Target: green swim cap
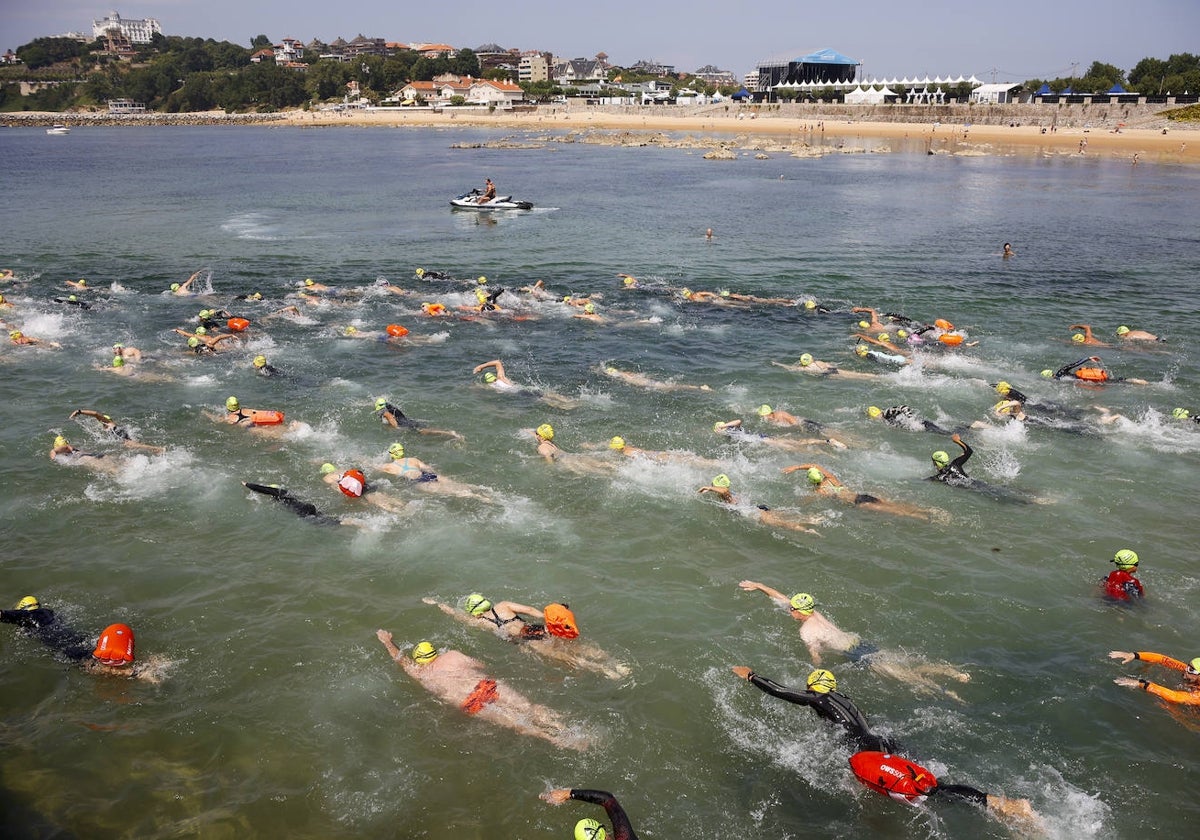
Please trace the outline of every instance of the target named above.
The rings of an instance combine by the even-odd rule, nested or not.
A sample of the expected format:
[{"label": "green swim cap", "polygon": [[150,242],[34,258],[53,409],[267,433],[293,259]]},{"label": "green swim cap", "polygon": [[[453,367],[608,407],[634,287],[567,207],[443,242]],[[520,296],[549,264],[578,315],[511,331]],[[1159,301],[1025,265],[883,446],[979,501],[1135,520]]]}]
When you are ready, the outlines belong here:
[{"label": "green swim cap", "polygon": [[112,360],[112,367],[117,368],[121,367],[125,365],[125,361],[123,357],[119,355],[115,355]]},{"label": "green swim cap", "polygon": [[712,479],[712,486],[720,488],[728,488],[731,486],[731,482],[729,478],[726,474],[719,474]]},{"label": "green swim cap", "polygon": [[882,342],[886,342],[890,341],[890,337],[888,333],[884,332],[885,333],[881,333],[877,336],[877,340]]},{"label": "green swim cap", "polygon": [[463,609],[471,615],[478,617],[492,608],[492,603],[480,593],[473,593],[468,595],[463,605]]},{"label": "green swim cap", "polygon": [[951,460],[949,454],[945,451],[940,450],[935,452],[931,455],[934,464],[940,469],[948,466]]},{"label": "green swim cap", "polygon": [[825,477],[823,472],[818,467],[810,467],[806,473],[807,480],[814,485],[818,485],[822,483]]},{"label": "green swim cap", "polygon": [[238,398],[235,396],[229,396],[225,402],[225,406],[228,411],[233,412],[238,411],[240,406]]},{"label": "green swim cap", "polygon": [[865,330],[869,328],[870,324],[868,321],[863,320],[858,322],[858,327]]},{"label": "green swim cap", "polygon": [[609,442],[609,448],[618,451],[624,450],[626,444],[623,438],[619,436],[613,436]]},{"label": "green swim cap", "polygon": [[790,608],[803,614],[811,614],[815,608],[815,600],[809,593],[796,593],[790,600]]},{"label": "green swim cap", "polygon": [[810,310],[815,309],[817,305],[816,300],[808,299],[804,301],[803,305],[806,310]]},{"label": "green swim cap", "polygon": [[203,326],[197,326],[195,330],[195,335],[207,335],[207,329]]},{"label": "green swim cap", "polygon": [[800,356],[799,362],[800,366],[808,366],[812,364],[814,360],[812,355],[808,353],[805,353]]},{"label": "green swim cap", "polygon": [[1053,378],[1054,372],[1050,369],[1044,369],[1040,372],[1040,376],[1044,378]]},{"label": "green swim cap", "polygon": [[1137,567],[1140,559],[1135,551],[1128,549],[1121,549],[1115,555],[1113,561],[1119,569],[1128,571]]},{"label": "green swim cap", "polygon": [[172,283],[170,286],[170,290],[174,292],[174,291],[178,291],[181,287],[179,283]]},{"label": "green swim cap", "polygon": [[1081,333],[1076,333],[1072,335],[1072,341],[1076,343],[1081,343],[1085,341],[1086,337]]},{"label": "green swim cap", "polygon": [[587,314],[595,314],[595,305],[589,301],[584,307],[584,312]]},{"label": "green swim cap", "polygon": [[575,826],[574,835],[575,840],[606,840],[607,836],[606,830],[597,820],[590,818],[580,819]]},{"label": "green swim cap", "polygon": [[867,409],[867,415],[873,419],[877,419],[881,417],[883,413],[881,409],[877,406],[869,406]]},{"label": "green swim cap", "polygon": [[417,663],[423,665],[431,663],[438,655],[435,649],[431,643],[427,641],[419,642],[412,650],[411,657]]},{"label": "green swim cap", "polygon": [[255,357],[252,362],[253,366],[257,368],[262,368],[267,366],[267,360],[265,356],[260,354]]},{"label": "green swim cap", "polygon": [[485,384],[491,384],[496,382],[498,378],[494,372],[489,371],[484,373],[482,379]]},{"label": "green swim cap", "polygon": [[381,411],[385,409],[387,405],[387,402],[385,398],[380,398],[375,401],[375,411]]},{"label": "green swim cap", "polygon": [[721,289],[719,293],[723,297],[730,297],[731,293],[730,289]]},{"label": "green swim cap", "polygon": [[486,284],[487,282],[487,277],[483,275],[480,275],[477,279],[477,283],[480,284]]},{"label": "green swim cap", "polygon": [[1179,407],[1172,410],[1172,417],[1175,419],[1190,419],[1190,413],[1186,408]]},{"label": "green swim cap", "polygon": [[764,417],[772,413],[772,409],[770,405],[766,404],[758,406],[757,412],[759,415]]},{"label": "green swim cap", "polygon": [[198,347],[201,343],[199,339],[194,336],[188,337],[187,343],[188,347],[193,348]]},{"label": "green swim cap", "polygon": [[1189,662],[1187,672],[1193,675],[1200,674],[1200,657],[1198,657],[1193,659]]},{"label": "green swim cap", "polygon": [[1116,334],[1120,336],[1124,335],[1130,332],[1130,327],[1123,325],[1117,328]]},{"label": "green swim cap", "polygon": [[328,462],[324,462],[321,466],[319,471],[321,475],[324,475],[332,473],[336,471],[336,468],[334,464]]},{"label": "green swim cap", "polygon": [[857,344],[855,348],[856,354],[861,357],[866,357],[869,351],[867,346],[864,344]]},{"label": "green swim cap", "polygon": [[399,442],[395,442],[389,446],[388,451],[389,456],[394,459],[399,459],[404,457],[405,451],[403,445]]},{"label": "green swim cap", "polygon": [[68,301],[71,302],[77,302],[78,300],[77,296],[72,294],[68,296]]},{"label": "green swim cap", "polygon": [[115,350],[120,350],[124,348],[123,344],[119,342],[117,342],[112,345],[112,349]]},{"label": "green swim cap", "polygon": [[832,672],[824,669],[818,669],[811,672],[807,678],[806,683],[807,687],[811,690],[818,693],[826,693],[836,690],[837,684],[836,679]]}]

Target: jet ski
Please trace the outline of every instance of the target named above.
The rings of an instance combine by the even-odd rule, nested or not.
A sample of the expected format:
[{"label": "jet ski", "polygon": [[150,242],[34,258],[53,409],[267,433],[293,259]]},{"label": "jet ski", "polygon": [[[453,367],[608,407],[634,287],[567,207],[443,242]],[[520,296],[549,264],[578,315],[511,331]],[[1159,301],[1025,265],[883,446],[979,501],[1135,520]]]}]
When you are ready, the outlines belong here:
[{"label": "jet ski", "polygon": [[451,206],[457,209],[480,211],[511,210],[533,210],[533,203],[526,201],[513,201],[511,196],[502,196],[498,195],[490,200],[483,203],[479,203],[479,198],[482,194],[479,189],[474,189],[451,200]]}]

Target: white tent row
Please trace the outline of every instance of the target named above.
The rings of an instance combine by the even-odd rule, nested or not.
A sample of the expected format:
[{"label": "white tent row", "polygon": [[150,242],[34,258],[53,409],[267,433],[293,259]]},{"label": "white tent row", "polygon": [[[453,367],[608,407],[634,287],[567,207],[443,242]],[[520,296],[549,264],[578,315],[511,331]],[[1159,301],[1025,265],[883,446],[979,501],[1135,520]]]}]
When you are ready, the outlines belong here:
[{"label": "white tent row", "polygon": [[955,78],[929,77],[895,79],[876,79],[840,82],[794,82],[780,83],[773,86],[772,90],[800,90],[807,91],[823,89],[851,90],[857,87],[887,87],[902,86],[907,87],[969,84],[974,87],[984,84],[973,75],[965,79],[961,75]]},{"label": "white tent row", "polygon": [[898,94],[885,86],[880,91],[872,87],[863,88],[858,87],[846,93],[844,98],[846,104],[881,104],[885,102],[887,97],[897,97]]}]

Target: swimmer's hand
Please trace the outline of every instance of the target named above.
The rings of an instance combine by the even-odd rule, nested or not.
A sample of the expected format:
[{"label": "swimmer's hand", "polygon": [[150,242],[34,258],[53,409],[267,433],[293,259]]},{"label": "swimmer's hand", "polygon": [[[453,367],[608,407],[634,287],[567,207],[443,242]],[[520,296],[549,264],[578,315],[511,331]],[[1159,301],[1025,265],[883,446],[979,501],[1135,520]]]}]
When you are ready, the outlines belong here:
[{"label": "swimmer's hand", "polygon": [[1129,677],[1119,677],[1112,680],[1116,685],[1129,688],[1135,688],[1140,687],[1141,681],[1137,679]]},{"label": "swimmer's hand", "polygon": [[749,680],[753,670],[745,666],[733,666],[731,670],[738,677],[745,680]]},{"label": "swimmer's hand", "polygon": [[391,643],[393,639],[393,634],[383,629],[378,629],[376,634],[378,639],[385,644]]},{"label": "swimmer's hand", "polygon": [[1131,662],[1135,657],[1134,653],[1130,652],[1114,650],[1109,652],[1108,656],[1110,659],[1119,660],[1124,664]]},{"label": "swimmer's hand", "polygon": [[553,789],[539,794],[539,798],[548,803],[554,805],[562,804],[570,799],[571,789]]},{"label": "swimmer's hand", "polygon": [[952,435],[952,441],[956,443],[961,443],[961,436],[956,433]]},{"label": "swimmer's hand", "polygon": [[423,597],[422,602],[429,605],[436,605],[437,601],[430,597]]},{"label": "swimmer's hand", "polygon": [[69,415],[69,419],[73,419],[78,416],[81,412],[80,410],[76,409]]}]

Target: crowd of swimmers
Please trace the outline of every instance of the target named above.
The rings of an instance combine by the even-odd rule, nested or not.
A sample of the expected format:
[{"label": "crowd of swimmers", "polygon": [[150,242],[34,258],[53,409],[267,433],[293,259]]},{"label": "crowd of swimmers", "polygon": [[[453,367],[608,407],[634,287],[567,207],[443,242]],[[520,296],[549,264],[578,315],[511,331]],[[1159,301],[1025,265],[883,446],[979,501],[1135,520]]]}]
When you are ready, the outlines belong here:
[{"label": "crowd of swimmers", "polygon": [[[740,589],[763,593],[799,623],[799,635],[813,666],[803,689],[784,686],[740,664],[732,672],[773,697],[811,708],[820,717],[842,728],[857,750],[850,764],[865,785],[887,793],[860,771],[865,755],[878,767],[905,767],[913,786],[901,798],[914,803],[936,794],[979,804],[1008,819],[1036,820],[1029,802],[939,781],[898,753],[904,750],[893,738],[873,732],[863,712],[838,689],[837,677],[822,661],[832,654],[925,693],[935,693],[962,702],[949,683],[967,683],[970,675],[950,664],[878,647],[838,627],[817,609],[812,594],[789,595],[759,582],[745,580]],[[376,637],[405,673],[439,699],[471,715],[567,749],[585,750],[591,739],[556,712],[525,697],[472,656],[422,641],[403,651],[382,628]],[[489,632],[548,660],[617,681],[630,676],[629,667],[584,639],[570,606],[557,602],[540,607],[489,598],[476,591],[451,604],[424,599],[455,620]],[[912,363],[920,351],[960,352],[979,343],[943,317],[927,322],[862,306],[843,312],[852,321],[850,362],[873,369],[847,369],[803,352],[795,364],[771,362],[787,370],[822,377],[869,380]],[[89,672],[158,682],[165,671],[161,657],[136,658],[132,627],[114,622],[93,638],[68,626],[34,595],[26,595],[0,618]],[[747,430],[742,418],[714,421],[714,433],[787,451],[844,450],[849,444],[821,423],[763,403],[756,412],[758,425],[772,427],[772,434]],[[905,406],[871,407],[866,416],[895,427],[948,437],[958,452],[932,451],[933,482],[997,494],[1001,491],[971,477],[965,469],[974,452],[959,429],[947,429]],[[399,440],[386,447],[386,462],[374,468],[419,492],[447,494],[485,504],[494,502],[494,490],[453,479],[412,454]],[[814,494],[856,508],[924,520],[940,519],[945,513],[850,489],[827,466],[806,461],[783,468],[783,474],[801,473]],[[424,302],[419,309],[427,317],[537,317],[517,304],[501,304],[504,294],[542,304],[556,300],[541,281],[517,291],[487,288],[482,276],[473,281],[475,305]],[[1118,677],[1116,685],[1144,690],[1168,702],[1200,706],[1200,656],[1187,662],[1149,651],[1111,651],[1110,657],[1125,664],[1138,660],[1182,673],[1177,689],[1142,678]],[[184,339],[183,352],[208,356],[238,345],[252,321],[228,310],[206,308],[174,332]],[[577,821],[575,840],[636,839],[629,817],[612,794],[601,790],[556,788],[541,794],[551,805],[576,800],[603,806],[612,830],[591,817]],[[741,308],[785,305],[813,317],[839,313],[811,298],[791,299],[684,288],[655,290],[681,304]],[[1033,423],[1050,416],[1061,429],[1084,420],[1062,406],[1035,403],[1005,380],[993,385],[1000,400],[989,412],[991,421]],[[360,467],[324,463],[319,470],[324,481],[343,495],[395,513],[407,503],[375,486]],[[550,422],[527,431],[538,455],[546,461],[582,473],[612,472],[612,460],[561,450]],[[1099,588],[1106,599],[1127,604],[1145,598],[1135,550],[1120,549]],[[473,367],[479,384],[497,391],[526,393],[557,409],[571,410],[580,404],[572,398],[512,381],[500,358]],[[268,435],[287,429],[283,411],[248,408],[231,395],[211,419]],[[1098,355],[1041,371],[1043,376],[1097,387],[1113,383],[1147,384],[1145,379],[1112,376]],[[301,518],[322,524],[356,524],[355,517],[329,515],[279,485],[244,481],[245,489],[272,499]],[[459,431],[430,428],[382,396],[374,401],[374,413],[387,430],[464,441]],[[98,437],[129,449],[160,455],[164,448],[136,440],[129,429],[98,409],[76,408],[68,416],[98,423]],[[298,315],[300,306],[349,300],[360,294],[307,279],[297,285],[293,302],[257,320]],[[112,472],[120,467],[116,454],[80,450],[58,433],[48,454],[52,460]],[[561,301],[572,317],[598,321],[628,315],[632,323],[648,322],[635,310],[601,307],[603,295],[567,295]],[[597,371],[626,385],[670,393],[712,391],[708,385],[665,381],[605,363]],[[616,457],[716,466],[720,463],[688,452],[655,452],[631,446],[619,435],[600,446]],[[821,520],[757,503],[747,511],[763,526],[804,534],[814,533]],[[1072,343],[1093,347],[1164,341],[1158,335],[1121,325],[1110,343],[1097,337],[1089,324],[1070,324]],[[340,326],[338,336],[415,344],[423,340],[392,323],[379,332]],[[126,376],[144,371],[145,354],[118,341],[107,369]],[[741,508],[728,474],[721,472],[698,491],[731,508]],[[53,301],[87,310],[92,286],[82,279],[66,282],[72,294]],[[11,345],[56,349],[58,344],[30,336],[5,319]],[[288,375],[257,353],[250,366],[258,376],[274,378]],[[179,297],[194,296],[199,271],[164,292]],[[457,282],[447,274],[417,269],[416,279],[424,283]],[[19,315],[19,305],[0,293],[0,309],[8,319]],[[620,274],[623,292],[646,289],[633,275]],[[1175,407],[1171,419],[1200,422],[1196,412]],[[395,296],[416,294],[384,281],[375,286]],[[255,291],[229,301],[263,301]],[[1120,418],[1103,408],[1101,424]],[[0,281],[20,282],[10,271]],[[1003,257],[1015,254],[1006,242]]]}]

